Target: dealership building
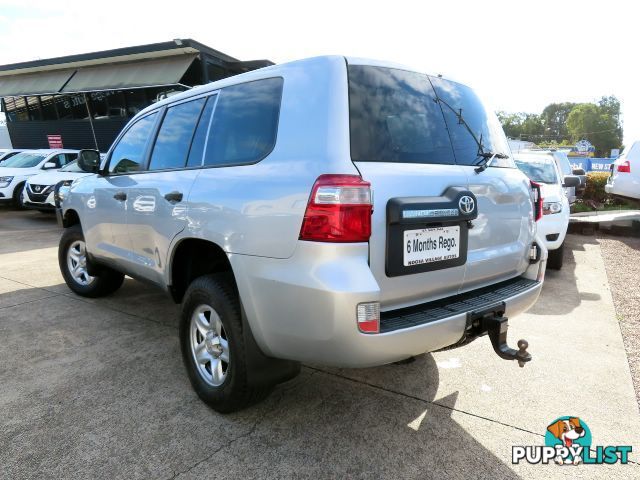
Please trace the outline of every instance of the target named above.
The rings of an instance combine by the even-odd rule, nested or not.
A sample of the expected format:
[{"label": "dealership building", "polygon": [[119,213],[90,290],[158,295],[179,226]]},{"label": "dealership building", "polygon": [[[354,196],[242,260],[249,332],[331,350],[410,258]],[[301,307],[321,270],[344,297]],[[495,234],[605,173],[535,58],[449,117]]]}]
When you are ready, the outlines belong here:
[{"label": "dealership building", "polygon": [[190,39],[177,39],[173,41],[0,66],[0,93],[2,110],[5,114],[8,132],[14,148],[47,148],[61,145],[65,148],[95,148],[105,152],[128,120],[147,106],[176,93],[203,84],[273,64],[267,60],[241,61]]}]

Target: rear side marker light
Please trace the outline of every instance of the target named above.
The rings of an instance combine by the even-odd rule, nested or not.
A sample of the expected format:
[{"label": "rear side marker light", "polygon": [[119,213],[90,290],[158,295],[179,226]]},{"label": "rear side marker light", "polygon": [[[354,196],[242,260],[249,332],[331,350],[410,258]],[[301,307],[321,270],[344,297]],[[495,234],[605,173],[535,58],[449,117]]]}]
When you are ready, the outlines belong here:
[{"label": "rear side marker light", "polygon": [[623,173],[631,173],[630,165],[630,161],[629,160],[625,160],[625,161],[618,165],[617,167],[617,171]]},{"label": "rear side marker light", "polygon": [[533,181],[530,181],[531,186],[533,194],[532,200],[534,208],[534,215],[535,221],[539,221],[543,215],[543,201],[540,184]]},{"label": "rear side marker light", "polygon": [[360,331],[364,333],[379,333],[380,329],[380,306],[379,302],[371,302],[367,303],[362,303],[357,305],[357,324]]},{"label": "rear side marker light", "polygon": [[365,181],[359,175],[321,175],[314,183],[306,209],[299,237],[302,240],[339,243],[352,242],[367,242],[371,234],[371,224],[372,202],[370,183]]}]

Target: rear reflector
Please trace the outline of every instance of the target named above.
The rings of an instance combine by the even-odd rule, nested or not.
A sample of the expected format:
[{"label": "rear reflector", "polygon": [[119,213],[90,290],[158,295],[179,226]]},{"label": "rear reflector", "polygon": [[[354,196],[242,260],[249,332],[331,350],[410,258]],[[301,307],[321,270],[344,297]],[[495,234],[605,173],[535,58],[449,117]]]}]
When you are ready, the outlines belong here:
[{"label": "rear reflector", "polygon": [[618,165],[617,167],[617,171],[623,173],[631,173],[630,165],[630,161],[629,160],[625,160],[625,161]]},{"label": "rear reflector", "polygon": [[532,198],[534,209],[534,215],[535,221],[539,221],[543,215],[543,200],[541,192],[541,185],[533,181],[530,181],[531,186],[533,194]]},{"label": "rear reflector", "polygon": [[357,322],[359,330],[364,333],[379,333],[380,329],[380,304],[377,302],[372,302],[368,303],[362,303],[357,305]]},{"label": "rear reflector", "polygon": [[371,234],[371,219],[372,207],[370,183],[362,180],[360,176],[354,175],[321,175],[315,182],[308,202],[299,238],[303,240],[326,242],[367,242]]}]

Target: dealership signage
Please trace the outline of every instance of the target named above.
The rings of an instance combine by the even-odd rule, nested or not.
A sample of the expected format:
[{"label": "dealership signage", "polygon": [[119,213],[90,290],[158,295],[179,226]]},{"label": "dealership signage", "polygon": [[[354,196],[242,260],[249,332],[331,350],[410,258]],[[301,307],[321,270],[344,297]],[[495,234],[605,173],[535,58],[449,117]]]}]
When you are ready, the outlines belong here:
[{"label": "dealership signage", "polygon": [[610,171],[611,166],[615,159],[611,158],[585,158],[572,157],[570,160],[573,169],[580,168],[586,171],[602,171],[606,172]]},{"label": "dealership signage", "polygon": [[59,149],[63,148],[62,137],[61,135],[47,135],[48,145],[49,143],[49,148],[54,149]]}]

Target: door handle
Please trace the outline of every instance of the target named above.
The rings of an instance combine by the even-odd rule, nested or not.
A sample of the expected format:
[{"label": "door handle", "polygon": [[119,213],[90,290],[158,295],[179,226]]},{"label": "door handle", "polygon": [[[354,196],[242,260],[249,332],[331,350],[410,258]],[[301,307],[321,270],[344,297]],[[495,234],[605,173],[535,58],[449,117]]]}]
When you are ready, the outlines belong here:
[{"label": "door handle", "polygon": [[177,191],[173,191],[168,193],[164,195],[164,198],[171,203],[176,203],[181,202],[183,198],[183,194],[182,193]]},{"label": "door handle", "polygon": [[120,191],[115,194],[114,194],[113,198],[120,201],[125,201],[127,198],[126,192]]}]

